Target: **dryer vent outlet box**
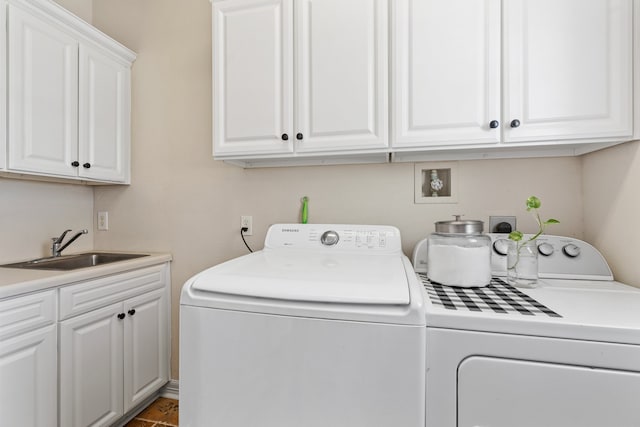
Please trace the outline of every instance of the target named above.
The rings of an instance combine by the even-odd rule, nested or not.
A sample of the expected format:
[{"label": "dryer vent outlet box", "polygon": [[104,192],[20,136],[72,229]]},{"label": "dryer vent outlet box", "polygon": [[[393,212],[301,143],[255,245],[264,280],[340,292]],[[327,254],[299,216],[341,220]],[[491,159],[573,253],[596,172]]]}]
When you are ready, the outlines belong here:
[{"label": "dryer vent outlet box", "polygon": [[490,216],[489,224],[489,228],[488,232],[493,233],[509,233],[512,231],[516,230],[516,216]]}]

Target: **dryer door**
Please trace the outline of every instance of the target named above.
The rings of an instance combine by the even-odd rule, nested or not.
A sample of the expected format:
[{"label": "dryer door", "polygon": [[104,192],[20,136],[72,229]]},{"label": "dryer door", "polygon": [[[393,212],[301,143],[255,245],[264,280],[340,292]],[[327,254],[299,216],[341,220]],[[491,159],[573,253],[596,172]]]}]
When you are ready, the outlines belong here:
[{"label": "dryer door", "polygon": [[475,356],[467,359],[458,366],[458,427],[490,426],[495,427],[579,427],[601,427],[606,426],[627,427],[640,426],[640,410],[636,397],[640,395],[640,374],[626,371],[597,369],[586,367]]}]

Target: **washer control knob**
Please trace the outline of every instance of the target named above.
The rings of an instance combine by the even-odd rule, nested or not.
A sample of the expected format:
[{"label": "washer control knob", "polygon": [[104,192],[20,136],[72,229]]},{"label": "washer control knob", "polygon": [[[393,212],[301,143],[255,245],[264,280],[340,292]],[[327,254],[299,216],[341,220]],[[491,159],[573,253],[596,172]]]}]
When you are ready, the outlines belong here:
[{"label": "washer control knob", "polygon": [[339,235],[336,231],[330,230],[329,231],[325,231],[321,236],[320,240],[323,245],[328,246],[332,246],[338,243],[339,239]]},{"label": "washer control knob", "polygon": [[563,252],[568,256],[572,258],[574,258],[580,255],[580,248],[576,245],[571,243],[566,245],[563,248]]},{"label": "washer control knob", "polygon": [[541,255],[545,256],[549,256],[553,254],[554,253],[554,249],[552,245],[546,242],[539,245],[538,246],[538,251]]},{"label": "washer control knob", "polygon": [[493,248],[496,253],[502,256],[506,256],[507,254],[509,244],[509,240],[505,239],[497,239],[493,244]]}]

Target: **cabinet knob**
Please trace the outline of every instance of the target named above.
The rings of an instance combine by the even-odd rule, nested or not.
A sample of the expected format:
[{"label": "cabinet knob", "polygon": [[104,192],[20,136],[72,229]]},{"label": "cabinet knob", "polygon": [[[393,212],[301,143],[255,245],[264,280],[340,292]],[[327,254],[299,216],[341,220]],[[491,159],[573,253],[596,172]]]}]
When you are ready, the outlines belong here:
[{"label": "cabinet knob", "polygon": [[121,313],[117,315],[118,319],[123,320],[125,317],[126,316],[125,313]]},{"label": "cabinet knob", "polygon": [[91,164],[89,163],[84,163],[83,166],[84,168],[89,169],[91,166]]},{"label": "cabinet knob", "polygon": [[303,138],[303,134],[301,133],[297,133],[296,138],[298,140],[302,140]]},{"label": "cabinet knob", "polygon": [[498,127],[499,125],[499,121],[495,120],[492,120],[489,125],[490,128],[494,129]]},{"label": "cabinet knob", "polygon": [[288,136],[285,132],[281,137],[283,141],[287,141],[288,140]]},{"label": "cabinet knob", "polygon": [[134,310],[136,309],[130,309],[128,312],[129,315],[132,316],[134,315],[136,311]]},{"label": "cabinet knob", "polygon": [[510,127],[515,128],[519,127],[521,123],[520,122],[518,119],[511,120]]},{"label": "cabinet knob", "polygon": [[74,167],[77,167],[81,164],[77,161],[74,161],[70,164]]}]

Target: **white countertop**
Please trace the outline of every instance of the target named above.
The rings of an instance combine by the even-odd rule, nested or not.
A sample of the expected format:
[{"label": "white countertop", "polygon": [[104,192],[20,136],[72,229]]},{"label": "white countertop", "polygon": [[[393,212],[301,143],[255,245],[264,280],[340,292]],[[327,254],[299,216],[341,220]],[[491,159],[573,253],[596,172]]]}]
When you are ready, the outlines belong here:
[{"label": "white countertop", "polygon": [[[128,252],[125,253],[135,253],[148,255],[142,257],[95,266],[66,271],[54,270],[43,270],[0,267],[0,299],[7,298],[27,293],[38,291],[118,273],[163,263],[172,260],[171,253]],[[116,253],[120,251],[90,251],[97,253],[103,252]]]}]

